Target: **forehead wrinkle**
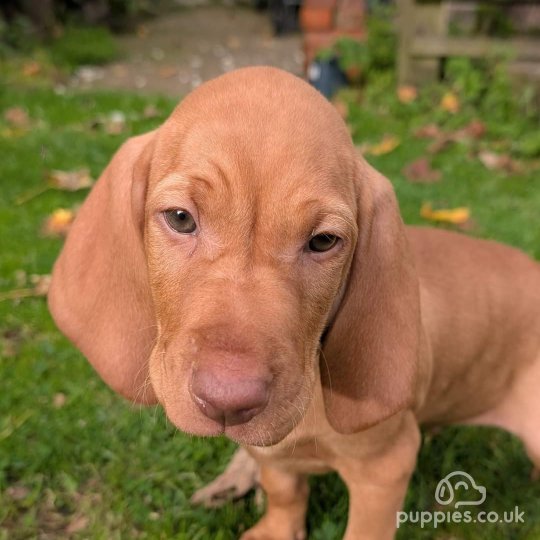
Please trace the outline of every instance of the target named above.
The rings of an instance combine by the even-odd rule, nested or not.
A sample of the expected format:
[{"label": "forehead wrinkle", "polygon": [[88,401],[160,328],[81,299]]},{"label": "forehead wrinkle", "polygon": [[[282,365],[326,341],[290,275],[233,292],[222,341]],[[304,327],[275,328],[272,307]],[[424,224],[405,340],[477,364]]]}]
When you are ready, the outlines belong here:
[{"label": "forehead wrinkle", "polygon": [[158,182],[148,197],[148,203],[151,203],[157,206],[170,201],[170,195],[174,193],[184,194],[190,182],[189,178],[179,173],[175,172],[166,176]]},{"label": "forehead wrinkle", "polygon": [[151,204],[160,205],[170,202],[171,195],[177,194],[178,196],[193,195],[193,191],[204,192],[210,192],[214,190],[214,186],[208,179],[203,176],[199,176],[175,172],[169,174],[157,183],[148,199]]}]

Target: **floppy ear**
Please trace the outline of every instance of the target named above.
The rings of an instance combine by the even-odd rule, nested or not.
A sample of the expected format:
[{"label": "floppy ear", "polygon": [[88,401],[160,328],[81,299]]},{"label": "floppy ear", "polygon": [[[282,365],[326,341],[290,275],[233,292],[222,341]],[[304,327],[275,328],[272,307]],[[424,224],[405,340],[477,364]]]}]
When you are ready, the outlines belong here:
[{"label": "floppy ear", "polygon": [[155,321],[149,288],[142,229],[146,183],[151,161],[155,131],[129,140],[116,153],[80,209],[61,253],[54,266],[51,285],[48,296],[49,308],[58,327],[84,354],[107,384],[122,395],[136,402],[149,403],[155,402],[155,397],[148,380],[148,360],[156,334]]},{"label": "floppy ear", "polygon": [[419,283],[394,192],[390,182],[362,160],[358,162],[356,177],[358,238],[344,295],[333,323],[325,339],[321,369],[325,406],[329,422],[338,432],[351,433],[365,429],[412,405],[414,398],[420,340],[420,316]]}]

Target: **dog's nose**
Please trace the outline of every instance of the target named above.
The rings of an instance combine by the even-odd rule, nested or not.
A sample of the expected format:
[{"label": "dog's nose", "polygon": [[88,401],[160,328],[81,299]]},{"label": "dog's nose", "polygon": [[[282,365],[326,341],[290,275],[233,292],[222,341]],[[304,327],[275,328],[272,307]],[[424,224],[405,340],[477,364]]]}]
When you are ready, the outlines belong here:
[{"label": "dog's nose", "polygon": [[211,371],[202,369],[194,372],[192,377],[191,392],[193,399],[201,410],[206,416],[227,426],[245,423],[261,412],[267,404],[269,395],[269,382],[263,378],[243,378],[238,376],[234,377],[229,376],[221,377]]}]

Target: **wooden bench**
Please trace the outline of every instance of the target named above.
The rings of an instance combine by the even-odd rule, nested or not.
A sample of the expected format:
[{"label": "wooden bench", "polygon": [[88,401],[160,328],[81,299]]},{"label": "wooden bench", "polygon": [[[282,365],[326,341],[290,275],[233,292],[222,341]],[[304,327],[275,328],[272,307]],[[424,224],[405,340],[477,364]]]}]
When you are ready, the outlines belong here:
[{"label": "wooden bench", "polygon": [[[510,56],[511,61],[540,63],[540,37],[532,36],[519,36],[506,39],[492,38],[485,35],[460,37],[449,36],[449,17],[451,10],[461,5],[474,11],[480,2],[463,0],[459,2],[439,0],[396,0],[398,8],[399,44],[398,59],[398,79],[400,84],[421,84],[438,80],[442,74],[442,62],[446,57],[459,56],[474,58],[480,58],[497,55],[506,57]],[[536,0],[511,1],[512,9],[517,5],[539,5]],[[491,0],[490,4],[497,4],[508,7],[510,3],[504,0]]]}]

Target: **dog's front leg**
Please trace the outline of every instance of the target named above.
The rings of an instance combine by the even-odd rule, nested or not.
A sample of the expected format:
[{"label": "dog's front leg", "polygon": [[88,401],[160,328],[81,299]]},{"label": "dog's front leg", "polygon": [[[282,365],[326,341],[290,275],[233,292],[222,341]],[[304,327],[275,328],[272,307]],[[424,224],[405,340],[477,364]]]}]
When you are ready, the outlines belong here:
[{"label": "dog's front leg", "polygon": [[349,517],[344,540],[390,540],[395,537],[397,514],[401,509],[410,478],[415,468],[417,454],[420,443],[419,429],[411,415],[402,422],[402,428],[381,446],[377,445],[372,453],[362,454],[357,459],[350,454],[341,460],[337,468],[349,491]]},{"label": "dog's front leg", "polygon": [[241,540],[304,540],[306,536],[305,522],[309,490],[307,477],[272,465],[262,464],[260,472],[260,483],[266,494],[267,505],[265,514],[257,524],[242,535]]}]

